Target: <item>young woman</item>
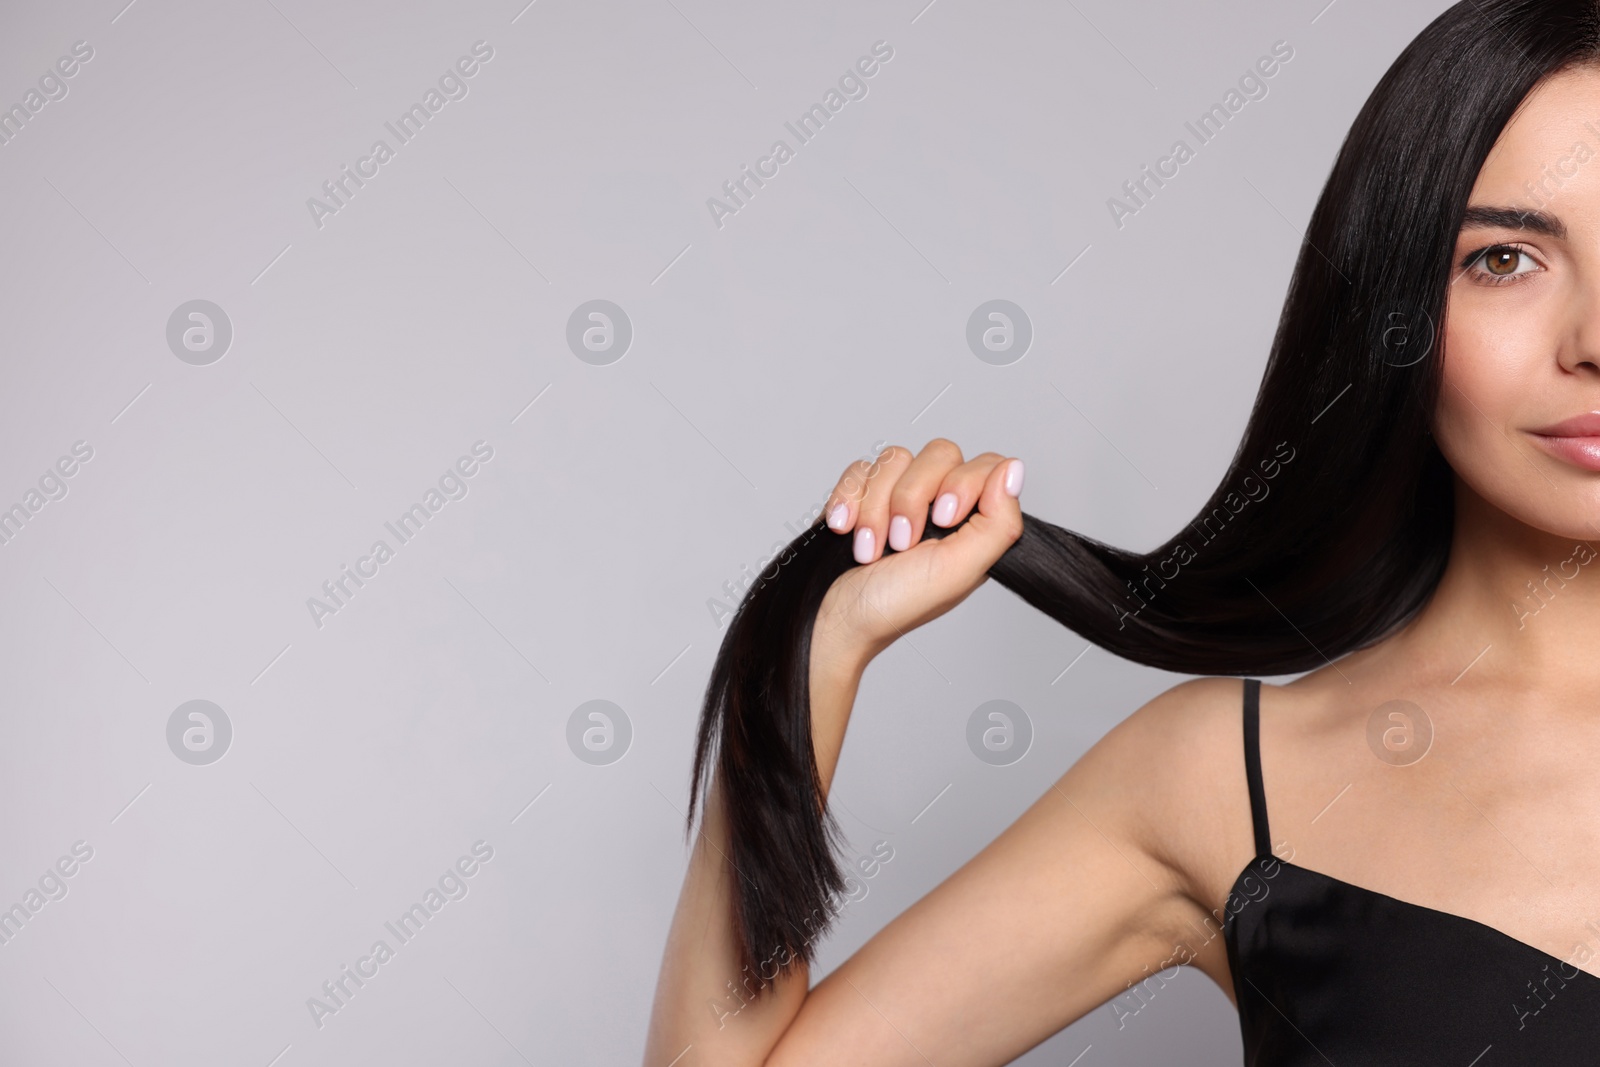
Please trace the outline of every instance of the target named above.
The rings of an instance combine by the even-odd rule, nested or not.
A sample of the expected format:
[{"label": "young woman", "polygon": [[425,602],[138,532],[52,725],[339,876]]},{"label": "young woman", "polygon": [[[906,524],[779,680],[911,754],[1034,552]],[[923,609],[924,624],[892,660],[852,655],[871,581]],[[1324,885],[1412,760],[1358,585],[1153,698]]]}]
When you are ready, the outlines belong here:
[{"label": "young woman", "polygon": [[[648,1065],[1002,1065],[1137,982],[1158,983],[1183,964],[1206,972],[1238,1005],[1247,1065],[1591,1063],[1600,1057],[1600,608],[1600,170],[1600,15],[1595,0],[1465,0],[1438,17],[1398,57],[1356,119],[1312,215],[1257,400],[1235,461],[1197,521],[1152,553],[1123,552],[1021,512],[1022,463],[987,452],[969,460],[944,439],[846,472],[819,523],[747,594],[712,672],[694,771],[695,790],[710,776],[691,860],[662,965],[646,1055]],[[841,884],[825,802],[862,670],[898,636],[954,607],[989,576],[1100,646],[1140,663],[1202,676],[1166,691],[1108,733],[997,839],[809,989],[809,956]],[[1289,685],[1261,685],[1252,675],[1305,672]]]}]

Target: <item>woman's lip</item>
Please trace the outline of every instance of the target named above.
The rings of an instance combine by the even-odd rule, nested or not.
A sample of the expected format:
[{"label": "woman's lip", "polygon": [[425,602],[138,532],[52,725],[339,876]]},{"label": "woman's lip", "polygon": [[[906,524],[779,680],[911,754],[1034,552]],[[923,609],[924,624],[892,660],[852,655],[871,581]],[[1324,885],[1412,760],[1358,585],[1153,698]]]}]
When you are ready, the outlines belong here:
[{"label": "woman's lip", "polygon": [[1567,463],[1589,470],[1600,471],[1600,434],[1585,436],[1551,434],[1535,432],[1530,435],[1548,452]]},{"label": "woman's lip", "polygon": [[1542,436],[1577,438],[1600,437],[1600,410],[1577,415],[1554,424],[1531,431]]}]

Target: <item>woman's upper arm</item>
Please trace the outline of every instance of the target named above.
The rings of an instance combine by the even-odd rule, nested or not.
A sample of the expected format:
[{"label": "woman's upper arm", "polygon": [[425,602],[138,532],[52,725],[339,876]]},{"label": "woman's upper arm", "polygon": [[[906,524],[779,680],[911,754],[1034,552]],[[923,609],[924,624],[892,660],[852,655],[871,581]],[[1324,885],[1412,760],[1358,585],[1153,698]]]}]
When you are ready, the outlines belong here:
[{"label": "woman's upper arm", "polygon": [[[1187,855],[1224,852],[1244,841],[1227,824],[1235,806],[1225,797],[1192,795],[1196,790],[1218,793],[1228,765],[1221,723],[1238,721],[1239,681],[1209,677],[1187,682],[1161,694],[1106,735],[989,845],[891,922],[814,987],[766,1061],[767,1067],[792,1067],[815,1063],[963,1067],[1006,1063],[1153,972],[1174,966],[1174,945],[1185,925],[1205,911],[1194,900]],[[1244,797],[1241,755],[1237,794]]]}]

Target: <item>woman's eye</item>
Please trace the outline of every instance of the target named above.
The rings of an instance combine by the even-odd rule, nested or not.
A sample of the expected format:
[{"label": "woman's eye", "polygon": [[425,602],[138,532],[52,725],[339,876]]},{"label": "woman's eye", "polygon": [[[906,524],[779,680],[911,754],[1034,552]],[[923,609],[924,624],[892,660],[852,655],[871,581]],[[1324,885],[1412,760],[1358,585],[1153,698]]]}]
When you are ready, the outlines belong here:
[{"label": "woman's eye", "polygon": [[1475,257],[1472,265],[1479,267],[1475,272],[1480,279],[1491,284],[1500,284],[1540,269],[1529,254],[1513,246],[1499,245],[1485,249]]}]

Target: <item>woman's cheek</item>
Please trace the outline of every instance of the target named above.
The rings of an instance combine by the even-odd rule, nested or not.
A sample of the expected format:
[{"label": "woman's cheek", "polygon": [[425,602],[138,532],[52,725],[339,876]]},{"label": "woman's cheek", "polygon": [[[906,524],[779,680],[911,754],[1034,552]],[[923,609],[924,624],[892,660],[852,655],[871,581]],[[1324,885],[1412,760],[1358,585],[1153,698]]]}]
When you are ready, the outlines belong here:
[{"label": "woman's cheek", "polygon": [[1443,352],[1440,389],[1434,421],[1434,434],[1441,451],[1457,473],[1471,482],[1470,468],[1481,464],[1485,458],[1486,434],[1497,435],[1499,398],[1493,361],[1484,357],[1490,347],[1470,315],[1453,306],[1447,314],[1442,340]]},{"label": "woman's cheek", "polygon": [[1442,454],[1459,477],[1486,499],[1512,514],[1525,513],[1532,502],[1522,500],[1527,490],[1526,479],[1535,474],[1528,464],[1530,446],[1521,436],[1530,410],[1529,394],[1537,390],[1547,369],[1540,368],[1553,357],[1542,355],[1538,341],[1525,332],[1513,330],[1501,319],[1463,314],[1447,321],[1441,387],[1434,423],[1434,435]]}]

